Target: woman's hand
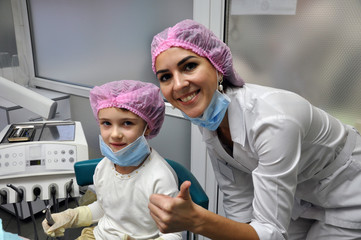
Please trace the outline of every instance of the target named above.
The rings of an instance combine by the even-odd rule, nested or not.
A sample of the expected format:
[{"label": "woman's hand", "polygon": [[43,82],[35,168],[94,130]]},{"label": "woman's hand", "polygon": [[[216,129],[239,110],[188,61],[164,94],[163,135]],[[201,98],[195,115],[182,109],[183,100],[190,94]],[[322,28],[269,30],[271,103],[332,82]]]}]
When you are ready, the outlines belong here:
[{"label": "woman's hand", "polygon": [[164,195],[156,194],[150,195],[150,201],[148,205],[152,217],[155,221],[158,227],[162,233],[180,232],[181,231],[188,230],[192,231],[193,228],[197,225],[195,221],[196,210],[197,206],[192,200],[189,192],[189,188],[192,182],[186,181],[180,186],[180,191],[176,197],[171,197]]},{"label": "woman's hand", "polygon": [[237,222],[211,212],[196,204],[192,200],[189,192],[189,188],[191,184],[188,180],[181,185],[179,194],[174,198],[164,195],[154,194],[150,196],[150,201],[148,205],[152,217],[155,221],[159,229],[163,233],[180,232],[185,230],[205,236],[211,239],[219,239],[223,240],[230,239],[259,239],[257,233],[249,224]]}]

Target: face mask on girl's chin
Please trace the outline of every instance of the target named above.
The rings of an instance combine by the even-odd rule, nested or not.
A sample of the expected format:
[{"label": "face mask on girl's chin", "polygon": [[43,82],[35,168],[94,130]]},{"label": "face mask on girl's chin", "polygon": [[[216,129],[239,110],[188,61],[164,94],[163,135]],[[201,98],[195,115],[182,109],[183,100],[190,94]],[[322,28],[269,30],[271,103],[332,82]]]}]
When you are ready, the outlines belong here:
[{"label": "face mask on girl's chin", "polygon": [[182,112],[183,116],[187,119],[188,119],[193,123],[200,126],[208,129],[212,131],[216,130],[222,121],[227,110],[228,106],[230,102],[230,98],[227,95],[220,93],[217,89],[213,95],[213,96],[211,101],[206,109],[200,117],[192,118],[188,116],[184,113]]},{"label": "face mask on girl's chin", "polygon": [[99,136],[100,147],[102,155],[106,157],[110,160],[115,164],[121,166],[138,166],[150,153],[150,148],[146,139],[144,133],[133,142],[124,148],[114,153],[111,148],[104,142],[102,137]]}]

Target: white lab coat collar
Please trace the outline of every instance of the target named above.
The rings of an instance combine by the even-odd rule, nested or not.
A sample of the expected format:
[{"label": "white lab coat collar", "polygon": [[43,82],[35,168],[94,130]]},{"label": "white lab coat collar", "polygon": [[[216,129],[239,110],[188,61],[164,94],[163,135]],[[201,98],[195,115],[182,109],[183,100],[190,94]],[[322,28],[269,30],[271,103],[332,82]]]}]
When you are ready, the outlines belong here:
[{"label": "white lab coat collar", "polygon": [[227,111],[228,117],[231,136],[233,142],[242,145],[243,147],[245,146],[246,136],[246,123],[244,117],[244,109],[242,101],[244,98],[244,90],[243,88],[238,91],[231,89],[227,90],[227,95],[230,97],[231,101]]}]

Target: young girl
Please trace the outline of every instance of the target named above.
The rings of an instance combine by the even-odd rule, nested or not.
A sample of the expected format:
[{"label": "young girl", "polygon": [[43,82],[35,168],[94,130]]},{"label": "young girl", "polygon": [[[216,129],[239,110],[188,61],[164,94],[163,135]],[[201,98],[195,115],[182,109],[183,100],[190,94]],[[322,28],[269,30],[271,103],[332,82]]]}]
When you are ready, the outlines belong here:
[{"label": "young girl", "polygon": [[180,193],[176,199],[158,195],[151,195],[149,207],[152,215],[162,232],[180,231],[186,229],[213,239],[306,239],[310,240],[351,239],[361,239],[361,138],[358,132],[310,103],[300,96],[289,91],[245,83],[233,69],[232,55],[228,47],[204,26],[192,20],[184,20],[156,35],[152,43],[152,63],[164,97],[175,107],[181,110],[185,117],[200,128],[220,188],[224,195],[224,206],[226,218],[201,208],[191,201],[188,190],[189,183],[182,184]]},{"label": "young girl", "polygon": [[147,206],[150,195],[154,193],[164,194],[170,196],[175,196],[178,192],[177,178],[171,167],[167,163],[156,151],[148,146],[147,140],[156,136],[159,132],[164,120],[165,106],[158,87],[150,83],[130,80],[121,80],[94,87],[90,92],[90,103],[95,117],[100,127],[101,136],[99,138],[101,151],[104,156],[97,166],[93,177],[97,200],[89,205],[67,210],[57,214],[52,214],[55,224],[50,227],[44,219],[43,224],[44,231],[50,236],[62,236],[65,229],[74,227],[87,226],[97,222],[96,228],[84,228],[80,239],[165,239],[177,240],[182,238],[180,233],[163,234],[159,232],[155,223],[151,217]]}]

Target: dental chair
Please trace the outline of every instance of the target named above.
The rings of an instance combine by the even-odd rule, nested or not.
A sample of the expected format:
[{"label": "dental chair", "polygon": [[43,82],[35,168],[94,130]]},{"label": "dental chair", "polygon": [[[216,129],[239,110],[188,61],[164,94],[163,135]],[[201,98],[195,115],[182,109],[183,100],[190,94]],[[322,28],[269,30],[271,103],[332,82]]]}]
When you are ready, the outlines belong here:
[{"label": "dental chair", "polygon": [[[190,193],[192,200],[197,204],[208,210],[209,200],[205,192],[201,186],[198,181],[190,171],[178,162],[172,160],[166,159],[169,165],[173,168],[177,175],[178,178],[179,188],[183,182],[187,180],[191,181]],[[75,174],[77,183],[80,186],[87,186],[93,184],[93,174],[97,165],[102,158],[97,158],[99,159],[94,159],[76,162],[74,165]],[[193,233],[187,232],[187,239],[191,239],[191,234],[193,237],[193,239],[198,239],[197,235]]]}]

